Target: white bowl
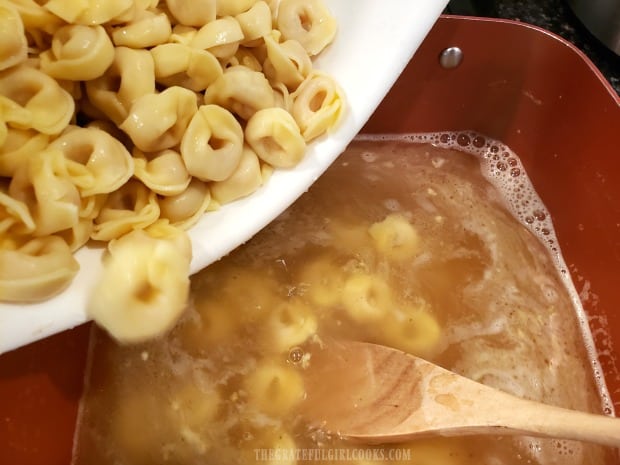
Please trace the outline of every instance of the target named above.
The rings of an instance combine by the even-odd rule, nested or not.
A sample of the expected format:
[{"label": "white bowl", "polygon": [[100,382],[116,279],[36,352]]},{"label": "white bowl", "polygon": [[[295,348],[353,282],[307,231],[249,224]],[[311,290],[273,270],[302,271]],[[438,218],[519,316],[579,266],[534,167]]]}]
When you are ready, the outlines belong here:
[{"label": "white bowl", "polygon": [[[400,74],[446,5],[448,0],[357,0],[325,0],[338,22],[338,33],[334,42],[315,62],[315,67],[331,74],[343,88],[347,101],[346,114],[335,132],[312,143],[303,161],[292,170],[276,170],[265,186],[247,198],[224,206],[220,210],[206,214],[197,225],[189,231],[193,244],[192,274],[218,259],[249,239],[283,211],[315,181],[345,148],[362,127]],[[60,295],[41,303],[20,305],[0,303],[0,353],[7,351],[83,323],[89,320],[85,310],[89,294],[101,271],[101,250],[86,246],[75,254],[81,268],[71,285]]]}]

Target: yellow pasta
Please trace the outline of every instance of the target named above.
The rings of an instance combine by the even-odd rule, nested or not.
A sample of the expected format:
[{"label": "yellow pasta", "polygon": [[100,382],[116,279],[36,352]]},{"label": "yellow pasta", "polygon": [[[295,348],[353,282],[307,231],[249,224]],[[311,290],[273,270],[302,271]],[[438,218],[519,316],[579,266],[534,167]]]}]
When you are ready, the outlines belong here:
[{"label": "yellow pasta", "polygon": [[63,24],[63,20],[42,6],[34,0],[9,0],[9,2],[18,12],[21,18],[27,33],[36,33],[40,31],[46,34],[52,34],[59,26]]},{"label": "yellow pasta", "polygon": [[245,130],[245,136],[248,143],[262,160],[275,167],[288,168],[296,165],[302,158],[305,152],[306,145],[297,125],[292,116],[282,108],[275,107],[257,111],[248,121]]},{"label": "yellow pasta", "polygon": [[9,127],[6,134],[4,142],[0,146],[0,176],[12,177],[18,167],[27,160],[30,154],[43,150],[48,144],[50,137],[31,129],[18,129]]},{"label": "yellow pasta", "polygon": [[343,99],[342,92],[332,78],[317,71],[312,71],[292,95],[294,101],[292,110],[292,114],[300,128],[305,141],[309,141],[326,132],[337,124],[341,117],[343,109]]},{"label": "yellow pasta", "polygon": [[[113,282],[109,269],[121,269],[123,260],[129,260],[131,246],[140,237],[156,237],[155,232],[171,228],[179,234],[192,226],[208,211],[257,191],[267,180],[274,167],[293,167],[304,157],[307,136],[327,127],[293,115],[304,98],[300,90],[312,75],[311,53],[306,47],[333,40],[332,28],[313,27],[306,31],[303,41],[292,36],[290,5],[281,9],[276,0],[169,0],[163,3],[156,0],[0,0],[0,176],[8,179],[0,190],[0,253],[16,254],[24,244],[50,244],[59,263],[66,261],[63,254],[77,251],[91,240],[109,243],[109,258],[104,261],[103,283],[91,297],[97,300]],[[32,287],[45,289],[29,293],[25,285],[16,287],[11,300],[45,298],[63,290],[75,272],[61,265],[63,279],[32,280]],[[137,309],[146,307],[129,284],[117,288],[114,302]],[[145,245],[135,251],[145,262],[142,270],[157,269],[159,263],[145,252],[147,247],[167,247],[145,239]],[[315,17],[331,21],[321,8],[313,6]],[[289,26],[288,36],[280,32],[278,22]],[[44,275],[49,262],[28,259],[28,263],[42,263]],[[178,298],[174,301],[176,316],[183,306]],[[336,118],[314,116],[314,120],[332,121]]]},{"label": "yellow pasta", "polygon": [[266,76],[273,81],[284,84],[290,90],[295,90],[304,80],[309,74],[312,69],[312,64],[310,58],[304,48],[297,41],[291,40],[281,43],[277,43],[271,36],[266,36],[265,41],[267,52],[267,59],[264,66]]},{"label": "yellow pasta", "polygon": [[60,136],[49,145],[50,148],[59,150],[64,155],[67,171],[67,175],[78,189],[83,197],[88,197],[98,194],[110,193],[118,189],[126,183],[134,173],[134,160],[124,145],[101,129],[75,127]]},{"label": "yellow pasta", "polygon": [[299,279],[299,284],[305,297],[309,298],[311,303],[317,311],[332,308],[340,305],[345,280],[343,276],[342,268],[336,264],[332,257],[326,256],[318,258],[304,266]]},{"label": "yellow pasta", "polygon": [[203,91],[217,79],[222,73],[222,68],[215,56],[208,51],[196,49],[180,43],[167,43],[155,47],[150,50],[154,63],[155,78],[157,82],[169,86],[181,86],[196,92]]},{"label": "yellow pasta", "polygon": [[168,149],[158,152],[150,153],[148,156],[137,149],[134,149],[133,158],[135,166],[135,177],[157,194],[167,196],[180,194],[185,191],[191,182],[191,178],[180,154],[174,150]]},{"label": "yellow pasta", "polygon": [[13,241],[7,239],[9,232],[15,232],[20,235],[29,234],[35,230],[35,224],[26,203],[12,197],[0,189],[0,246],[8,246],[13,247]]},{"label": "yellow pasta", "polygon": [[22,164],[14,175],[10,183],[8,192],[12,197],[29,205],[35,224],[33,235],[42,236],[52,234],[73,227],[78,221],[81,202],[79,191],[66,174],[66,160],[60,150],[50,148],[44,151],[38,152],[30,156],[27,163]]},{"label": "yellow pasta", "polygon": [[86,82],[85,87],[87,95],[91,103],[116,125],[120,125],[127,117],[133,104],[138,98],[155,93],[155,71],[153,58],[147,50],[137,50],[126,47],[115,47],[114,56],[112,63],[101,77]]},{"label": "yellow pasta", "polygon": [[7,247],[6,242],[0,250],[0,299],[5,301],[24,302],[32,302],[48,298],[56,294],[59,290],[69,285],[78,270],[79,266],[67,244],[60,238],[53,236],[35,238],[15,247]]},{"label": "yellow pasta", "polygon": [[274,361],[265,360],[252,372],[245,377],[245,391],[247,392],[249,405],[263,413],[280,417],[288,412],[302,400],[304,393],[304,385],[300,373],[294,369]]},{"label": "yellow pasta", "polygon": [[251,194],[259,188],[263,182],[263,178],[260,163],[256,154],[249,146],[245,145],[242,150],[240,161],[233,173],[229,177],[222,181],[217,181],[210,184],[210,191],[213,199],[220,204],[228,203]]},{"label": "yellow pasta", "polygon": [[228,110],[216,105],[202,105],[193,116],[181,141],[180,151],[188,171],[192,175],[204,181],[222,181],[230,177],[238,166],[241,159],[243,144],[243,131],[240,124]]},{"label": "yellow pasta", "polygon": [[0,4],[0,71],[21,63],[27,59],[27,41],[24,32],[24,26],[21,17],[16,9],[9,2],[4,2]]},{"label": "yellow pasta", "polygon": [[0,108],[4,110],[4,119],[12,126],[18,129],[34,129],[42,133],[51,135],[60,133],[69,123],[72,119],[75,106],[72,96],[61,87],[56,80],[44,73],[30,66],[23,64],[0,72]]},{"label": "yellow pasta", "polygon": [[391,313],[382,323],[381,327],[385,343],[391,346],[412,354],[426,357],[431,356],[438,347],[441,335],[441,329],[436,319],[424,305],[419,305],[408,308],[398,310]]},{"label": "yellow pasta", "polygon": [[89,80],[102,76],[114,59],[114,45],[102,26],[69,25],[62,27],[55,31],[52,40],[51,47],[40,55],[40,66],[42,71],[55,78],[69,80]]},{"label": "yellow pasta", "polygon": [[236,52],[243,38],[243,33],[237,20],[229,16],[216,19],[206,24],[199,29],[193,38],[190,45],[195,48],[207,50],[217,57],[223,59],[234,55]]},{"label": "yellow pasta", "polygon": [[187,229],[196,223],[207,210],[212,203],[209,187],[205,183],[194,177],[190,182],[187,188],[179,194],[171,196],[166,196],[159,199],[159,204],[162,218],[166,218],[173,224],[182,229]]},{"label": "yellow pasta", "polygon": [[154,223],[159,217],[160,210],[156,198],[156,194],[139,181],[131,180],[109,195],[95,221],[95,226],[92,235],[93,240],[108,241],[118,238],[134,230],[143,229]]},{"label": "yellow pasta", "polygon": [[303,343],[316,333],[317,327],[317,322],[311,308],[306,305],[303,301],[296,299],[286,302],[281,302],[271,311],[267,325],[268,329],[267,334],[266,344],[277,353],[281,353],[288,352],[290,349]]},{"label": "yellow pasta", "polygon": [[132,8],[133,4],[133,0],[108,0],[104,1],[92,0],[50,0],[44,3],[45,8],[64,20],[69,23],[88,25],[103,24],[126,12]]},{"label": "yellow pasta", "polygon": [[119,127],[128,134],[132,141],[139,149],[147,152],[163,150],[175,146],[180,142],[190,121],[198,109],[196,95],[191,91],[181,87],[175,86],[167,89],[160,93],[143,95],[134,102],[127,117]]},{"label": "yellow pasta", "polygon": [[305,48],[309,55],[315,55],[321,52],[334,39],[337,29],[337,25],[335,20],[321,0],[281,0],[278,7],[277,20],[277,26],[286,40],[290,39],[298,41]]},{"label": "yellow pasta", "polygon": [[206,90],[204,98],[206,103],[216,104],[228,109],[243,119],[248,120],[259,110],[272,108],[275,103],[274,93],[268,81],[262,73],[240,65],[230,67]]},{"label": "yellow pasta", "polygon": [[173,326],[184,308],[189,292],[189,266],[191,258],[191,246],[187,237],[179,232],[172,232],[170,237],[156,237],[143,230],[135,230],[110,243],[109,252],[101,278],[96,285],[87,310],[92,318],[118,340],[124,342],[138,342],[158,336]]},{"label": "yellow pasta", "polygon": [[125,25],[113,28],[112,39],[116,46],[125,46],[133,48],[143,48],[150,47],[165,43],[169,38],[172,32],[172,28],[169,19],[166,14],[147,10],[144,10],[129,22]]},{"label": "yellow pasta", "polygon": [[235,18],[238,22],[243,34],[242,44],[246,46],[259,45],[260,39],[270,34],[272,30],[272,26],[271,11],[268,5],[263,1],[258,1],[247,10],[239,14]]},{"label": "yellow pasta", "polygon": [[362,323],[375,322],[382,318],[390,311],[392,304],[392,298],[390,288],[386,281],[379,276],[363,273],[355,273],[346,279],[343,287],[342,298],[342,302],[347,313],[353,320]]},{"label": "yellow pasta", "polygon": [[418,234],[413,226],[402,214],[395,214],[389,215],[381,221],[373,224],[369,227],[368,232],[378,252],[389,259],[398,260],[407,260],[412,258],[420,249],[420,240]]},{"label": "yellow pasta", "polygon": [[166,4],[172,15],[178,22],[184,25],[200,27],[216,19],[216,0],[204,0],[197,2],[194,0],[167,0]]},{"label": "yellow pasta", "polygon": [[234,16],[249,10],[252,6],[258,0],[216,0],[216,12],[218,16]]}]

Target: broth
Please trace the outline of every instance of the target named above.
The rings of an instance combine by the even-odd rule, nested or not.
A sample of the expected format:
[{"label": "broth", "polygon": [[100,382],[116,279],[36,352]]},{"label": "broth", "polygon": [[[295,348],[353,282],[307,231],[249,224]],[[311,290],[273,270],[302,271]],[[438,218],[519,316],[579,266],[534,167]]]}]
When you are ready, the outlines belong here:
[{"label": "broth", "polygon": [[611,450],[578,442],[520,437],[431,438],[388,447],[364,447],[348,444],[324,431],[309,428],[297,412],[303,401],[302,371],[312,360],[305,350],[325,338],[351,338],[390,345],[424,357],[465,376],[522,397],[579,410],[612,413],[603,381],[594,377],[593,350],[584,317],[573,295],[548,215],[528,181],[518,158],[498,144],[473,133],[368,138],[356,140],[302,198],[248,243],[192,278],[192,301],[182,321],[167,337],[142,345],[121,347],[97,329],[92,341],[89,372],[77,430],[74,464],[180,464],[291,463],[310,460],[321,463],[496,464],[605,464],[615,457]]}]

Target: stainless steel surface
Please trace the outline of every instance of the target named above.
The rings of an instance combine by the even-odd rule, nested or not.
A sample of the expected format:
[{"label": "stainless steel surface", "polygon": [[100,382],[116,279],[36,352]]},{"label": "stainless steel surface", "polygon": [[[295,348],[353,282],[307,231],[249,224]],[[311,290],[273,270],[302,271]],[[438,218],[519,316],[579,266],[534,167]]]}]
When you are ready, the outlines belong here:
[{"label": "stainless steel surface", "polygon": [[568,0],[569,4],[575,13],[592,34],[618,55],[620,55],[620,0]]}]

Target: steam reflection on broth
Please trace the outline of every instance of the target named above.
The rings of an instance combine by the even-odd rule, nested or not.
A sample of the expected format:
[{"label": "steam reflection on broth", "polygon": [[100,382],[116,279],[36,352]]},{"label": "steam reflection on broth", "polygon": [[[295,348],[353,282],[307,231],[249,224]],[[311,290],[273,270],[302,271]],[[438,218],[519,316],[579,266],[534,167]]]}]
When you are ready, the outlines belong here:
[{"label": "steam reflection on broth", "polygon": [[[605,387],[594,379],[588,335],[560,272],[563,265],[549,216],[533,190],[517,157],[501,145],[474,133],[359,138],[299,201],[248,243],[192,278],[192,302],[183,320],[166,338],[138,346],[119,347],[100,331],[93,340],[90,372],[77,435],[75,464],[293,463],[302,451],[323,450],[316,463],[345,463],[476,464],[611,464],[612,452],[597,446],[547,439],[498,437],[435,438],[389,447],[363,449],[376,452],[367,458],[333,453],[359,449],[323,431],[310,429],[297,412],[305,397],[301,372],[311,361],[305,349],[327,337],[357,339],[389,345],[424,357],[471,378],[519,396],[579,410],[601,412],[607,405]],[[479,157],[453,149],[464,147]],[[263,451],[289,452],[276,456]]]}]

